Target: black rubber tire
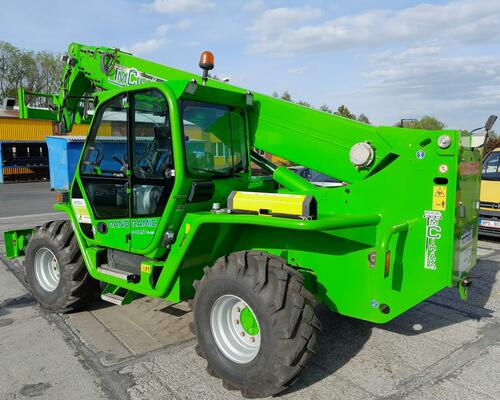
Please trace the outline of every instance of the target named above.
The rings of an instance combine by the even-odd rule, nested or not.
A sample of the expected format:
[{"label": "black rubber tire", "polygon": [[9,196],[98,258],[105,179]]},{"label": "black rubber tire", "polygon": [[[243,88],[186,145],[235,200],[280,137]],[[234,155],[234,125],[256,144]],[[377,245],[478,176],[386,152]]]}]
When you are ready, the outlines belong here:
[{"label": "black rubber tire", "polygon": [[[100,291],[99,282],[90,277],[84,262],[71,225],[69,221],[59,220],[49,222],[42,226],[35,228],[27,246],[25,260],[26,276],[33,294],[42,307],[53,312],[65,313],[82,307],[95,299]],[[48,248],[55,256],[59,264],[60,276],[58,285],[54,291],[49,292],[42,288],[35,277],[34,260],[36,252],[43,247]]]},{"label": "black rubber tire", "polygon": [[[246,251],[231,254],[218,260],[213,267],[205,267],[203,279],[194,283],[196,294],[191,303],[195,320],[190,326],[198,341],[196,352],[207,361],[207,371],[212,375],[221,378],[225,389],[241,391],[242,395],[248,398],[267,397],[281,392],[291,385],[296,379],[314,353],[317,332],[320,328],[320,323],[315,314],[316,301],[313,295],[304,288],[302,275],[284,262],[281,258],[260,252]],[[252,361],[246,364],[238,364],[225,357],[218,347],[212,335],[210,324],[210,316],[214,302],[224,294],[236,295],[248,304],[254,312],[259,324],[261,333],[261,346],[257,355]]]}]

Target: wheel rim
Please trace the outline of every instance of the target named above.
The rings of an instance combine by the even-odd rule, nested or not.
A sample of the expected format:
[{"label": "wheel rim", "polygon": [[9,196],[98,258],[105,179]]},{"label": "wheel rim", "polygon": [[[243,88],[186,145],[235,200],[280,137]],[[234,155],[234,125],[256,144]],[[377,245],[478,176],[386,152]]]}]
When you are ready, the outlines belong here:
[{"label": "wheel rim", "polygon": [[260,349],[261,339],[260,327],[253,311],[243,300],[236,296],[232,295],[224,295],[217,299],[212,308],[210,321],[212,334],[219,349],[225,356],[234,362],[240,364],[245,364],[253,360],[257,355]]},{"label": "wheel rim", "polygon": [[45,291],[50,292],[54,291],[57,287],[59,283],[60,277],[60,271],[58,262],[56,257],[50,249],[43,247],[38,250],[35,255],[34,265],[35,267],[35,274],[37,281],[40,285]]}]

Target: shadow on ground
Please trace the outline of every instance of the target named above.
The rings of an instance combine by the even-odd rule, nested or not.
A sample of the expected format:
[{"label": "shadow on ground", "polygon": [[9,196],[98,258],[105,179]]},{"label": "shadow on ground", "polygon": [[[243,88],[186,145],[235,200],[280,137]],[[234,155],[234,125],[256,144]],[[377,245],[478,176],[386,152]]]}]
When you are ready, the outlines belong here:
[{"label": "shadow on ground", "polygon": [[[413,336],[427,333],[467,321],[476,321],[492,318],[494,310],[490,309],[488,305],[500,268],[500,263],[482,259],[473,270],[472,274],[473,286],[469,293],[469,298],[465,303],[460,299],[457,288],[449,288],[444,290],[386,324],[382,325],[367,322],[343,316],[329,312],[325,306],[320,306],[317,311],[323,326],[316,348],[318,352],[312,359],[313,366],[302,373],[298,382],[285,393],[292,393],[303,389],[333,374],[351,360],[358,352],[362,350],[375,328],[407,336]],[[500,259],[500,251],[494,250],[488,258]]]}]

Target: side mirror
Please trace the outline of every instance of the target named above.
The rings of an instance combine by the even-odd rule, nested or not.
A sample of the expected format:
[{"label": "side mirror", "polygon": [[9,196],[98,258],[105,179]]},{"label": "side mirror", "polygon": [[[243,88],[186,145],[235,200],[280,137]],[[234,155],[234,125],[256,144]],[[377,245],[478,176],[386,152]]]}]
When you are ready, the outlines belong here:
[{"label": "side mirror", "polygon": [[[491,114],[486,122],[484,127],[476,128],[470,132],[470,136],[466,136],[462,138],[463,145],[466,147],[477,148],[483,147],[487,140],[489,135],[488,135],[491,130],[497,119],[497,116]],[[470,140],[470,144],[466,143]]]},{"label": "side mirror", "polygon": [[485,125],[485,129],[488,133],[491,130],[497,119],[497,116],[495,115],[490,115],[490,116],[487,121]]}]

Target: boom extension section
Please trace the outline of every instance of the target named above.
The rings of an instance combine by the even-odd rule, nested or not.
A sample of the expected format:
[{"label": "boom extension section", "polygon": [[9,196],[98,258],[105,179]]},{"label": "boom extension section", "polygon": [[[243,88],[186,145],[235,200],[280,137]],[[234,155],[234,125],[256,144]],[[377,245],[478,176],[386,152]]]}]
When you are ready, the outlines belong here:
[{"label": "boom extension section", "polygon": [[[245,94],[252,107],[248,110],[250,126],[250,143],[256,148],[344,181],[351,182],[362,179],[379,168],[381,163],[389,163],[397,157],[385,140],[381,138],[376,127],[364,124],[257,93],[253,93],[217,80],[209,79],[206,86],[238,94]],[[132,87],[150,82],[189,80],[202,84],[202,78],[198,75],[151,62],[113,48],[87,46],[74,43],[69,46],[68,54],[64,57],[65,65],[59,93],[52,95],[19,91],[20,118],[33,118],[50,119],[61,123],[61,132],[70,132],[74,123],[90,123],[91,115],[87,112],[98,105],[100,93],[128,86]],[[373,150],[373,162],[368,166],[356,169],[352,167],[349,152],[353,145],[365,141]],[[26,95],[40,96],[51,98],[52,112],[29,107],[26,103]]]}]

